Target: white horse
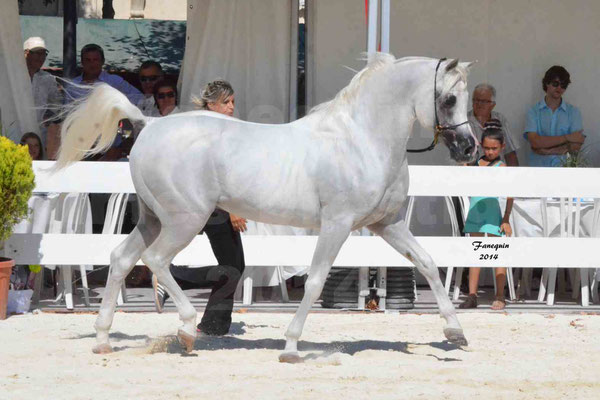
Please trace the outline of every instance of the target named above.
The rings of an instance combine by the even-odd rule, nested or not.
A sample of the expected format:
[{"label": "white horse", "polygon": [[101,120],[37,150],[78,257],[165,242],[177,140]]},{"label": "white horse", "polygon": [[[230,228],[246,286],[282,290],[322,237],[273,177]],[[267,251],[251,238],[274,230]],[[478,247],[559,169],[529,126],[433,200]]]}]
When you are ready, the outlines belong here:
[{"label": "white horse", "polygon": [[380,236],[415,265],[428,281],[446,323],[444,334],[449,341],[462,345],[467,344],[453,306],[446,295],[433,260],[416,241],[398,214],[407,196],[409,182],[406,147],[415,119],[425,127],[435,126],[435,137],[441,135],[453,159],[458,162],[471,161],[476,152],[476,141],[467,122],[467,101],[466,78],[470,63],[411,57],[396,60],[392,55],[377,54],[333,100],[318,106],[305,117],[289,124],[269,125],[246,122],[209,111],[194,111],[157,119],[147,118],[119,92],[107,85],[98,85],[84,102],[76,106],[66,119],[62,129],[63,142],[55,169],[63,168],[86,155],[105,151],[114,140],[118,121],[125,118],[145,124],[130,154],[130,168],[140,207],[140,216],[136,228],[111,254],[111,270],[95,327],[98,334],[94,353],[110,352],[109,335],[118,293],[124,278],[140,258],[158,278],[175,302],[183,324],[178,331],[178,338],[187,351],[192,351],[196,335],[196,311],[169,272],[169,266],[175,255],[189,244],[203,227],[212,211],[218,207],[251,220],[269,223],[321,229],[302,301],[286,333],[286,347],[279,360],[289,362],[298,361],[297,343],[310,308],[318,298],[336,255],[352,230],[366,227]]}]

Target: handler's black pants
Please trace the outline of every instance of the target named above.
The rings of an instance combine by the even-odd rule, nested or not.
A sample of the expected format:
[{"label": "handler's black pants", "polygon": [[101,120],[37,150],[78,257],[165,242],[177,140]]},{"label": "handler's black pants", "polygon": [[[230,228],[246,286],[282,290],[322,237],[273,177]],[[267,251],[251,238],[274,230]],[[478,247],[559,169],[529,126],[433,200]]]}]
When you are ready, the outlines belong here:
[{"label": "handler's black pants", "polygon": [[206,225],[203,231],[207,234],[212,248],[219,265],[205,268],[191,268],[171,265],[170,270],[173,276],[182,289],[202,288],[211,287],[212,289],[204,314],[198,328],[204,333],[211,335],[225,335],[230,329],[234,294],[245,267],[244,255],[240,233],[233,230],[232,223],[228,220],[224,223],[213,225]]}]

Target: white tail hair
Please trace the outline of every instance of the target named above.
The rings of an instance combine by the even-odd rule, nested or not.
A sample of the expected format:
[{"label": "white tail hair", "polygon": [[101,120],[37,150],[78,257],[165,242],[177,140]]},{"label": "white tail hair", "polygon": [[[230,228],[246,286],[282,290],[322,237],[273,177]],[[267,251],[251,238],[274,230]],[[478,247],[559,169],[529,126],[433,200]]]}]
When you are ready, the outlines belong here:
[{"label": "white tail hair", "polygon": [[61,128],[61,144],[56,162],[51,170],[55,172],[87,156],[104,152],[109,149],[117,134],[119,121],[126,118],[132,121],[143,121],[147,119],[138,108],[129,101],[127,97],[116,89],[106,84],[97,84],[85,99],[77,102],[67,114]]}]

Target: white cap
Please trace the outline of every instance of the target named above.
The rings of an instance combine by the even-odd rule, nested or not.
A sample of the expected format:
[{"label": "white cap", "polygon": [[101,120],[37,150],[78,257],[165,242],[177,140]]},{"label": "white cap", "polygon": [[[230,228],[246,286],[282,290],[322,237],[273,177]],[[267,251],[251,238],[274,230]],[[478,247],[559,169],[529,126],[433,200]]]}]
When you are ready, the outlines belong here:
[{"label": "white cap", "polygon": [[24,50],[46,49],[45,40],[40,37],[30,37],[25,41],[23,46]]}]

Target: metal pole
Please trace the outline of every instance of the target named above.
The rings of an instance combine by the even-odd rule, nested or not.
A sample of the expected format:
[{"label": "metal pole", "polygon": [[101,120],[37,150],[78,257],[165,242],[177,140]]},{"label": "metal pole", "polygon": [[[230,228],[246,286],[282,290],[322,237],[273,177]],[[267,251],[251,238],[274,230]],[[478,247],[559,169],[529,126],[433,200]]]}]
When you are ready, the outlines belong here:
[{"label": "metal pole", "polygon": [[389,47],[390,43],[390,0],[382,0],[382,5],[381,28],[381,51],[385,53],[389,53],[390,51]]},{"label": "metal pole", "polygon": [[314,39],[313,41],[316,15],[315,6],[316,0],[306,0],[305,5],[305,85],[306,91],[305,106],[307,110],[316,105],[315,92],[315,79],[314,46]]},{"label": "metal pole", "polygon": [[379,0],[369,0],[368,19],[368,29],[367,46],[367,50],[369,61],[373,55],[377,50],[378,14],[378,8]]},{"label": "metal pole", "polygon": [[298,19],[299,9],[299,0],[291,0],[290,43],[290,87],[288,118],[286,122],[297,120],[297,112],[298,76],[298,45],[299,23]]},{"label": "metal pole", "polygon": [[76,76],[76,35],[77,13],[76,0],[64,0],[63,35],[63,78],[72,78]]}]

